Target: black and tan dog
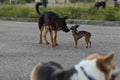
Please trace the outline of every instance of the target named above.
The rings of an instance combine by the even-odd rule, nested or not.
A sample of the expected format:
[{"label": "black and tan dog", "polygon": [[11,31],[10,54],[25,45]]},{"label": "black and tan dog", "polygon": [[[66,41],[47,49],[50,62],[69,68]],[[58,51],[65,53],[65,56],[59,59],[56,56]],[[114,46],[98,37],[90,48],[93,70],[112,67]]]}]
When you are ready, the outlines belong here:
[{"label": "black and tan dog", "polygon": [[[66,16],[62,18],[56,13],[51,11],[47,11],[43,13],[42,14],[39,10],[39,6],[43,4],[39,2],[37,2],[35,6],[37,12],[39,16],[39,23],[40,37],[40,43],[42,43],[42,33],[44,28],[45,30],[44,36],[45,42],[46,44],[50,44],[49,43],[46,37],[46,36],[49,30],[50,34],[51,40],[51,43],[52,47],[59,45],[57,43],[57,31],[61,30],[65,32],[69,32],[71,30],[69,30],[65,21],[67,18],[67,16]],[[54,31],[54,35],[53,37],[53,33]]]},{"label": "black and tan dog", "polygon": [[115,79],[117,76],[119,71],[117,71],[114,59],[115,54],[116,53],[112,52],[108,54],[103,56],[98,54],[93,54],[89,56],[85,59],[84,59],[77,64],[73,66],[74,67],[68,69],[64,69],[59,63],[51,61],[49,62],[39,64],[35,65],[31,72],[30,79],[31,80],[115,80]]},{"label": "black and tan dog", "polygon": [[87,44],[86,48],[88,48],[88,44],[90,48],[91,47],[91,43],[90,39],[91,37],[91,33],[86,31],[79,31],[76,29],[80,26],[79,25],[75,25],[73,26],[69,29],[73,31],[72,32],[74,39],[75,43],[75,47],[76,49],[78,40],[82,38],[83,37],[85,37],[85,40]]}]

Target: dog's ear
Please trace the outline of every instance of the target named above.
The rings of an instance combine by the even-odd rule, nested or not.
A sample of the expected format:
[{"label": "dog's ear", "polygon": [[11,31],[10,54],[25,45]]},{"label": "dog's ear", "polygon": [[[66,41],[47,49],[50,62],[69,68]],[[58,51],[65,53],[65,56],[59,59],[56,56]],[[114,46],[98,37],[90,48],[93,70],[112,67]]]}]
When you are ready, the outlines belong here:
[{"label": "dog's ear", "polygon": [[56,70],[56,71],[52,73],[51,78],[51,79],[56,80],[63,80],[65,72],[64,70]]},{"label": "dog's ear", "polygon": [[65,20],[69,17],[67,16],[65,16],[61,19],[64,20]]},{"label": "dog's ear", "polygon": [[109,62],[114,59],[114,56],[115,52],[113,51],[109,53],[107,53],[109,54],[105,56],[104,60],[107,62]]},{"label": "dog's ear", "polygon": [[104,55],[102,59],[102,63],[103,67],[107,70],[111,70],[109,69],[115,68],[114,55],[115,57],[114,52],[111,52],[105,56]]},{"label": "dog's ear", "polygon": [[64,16],[64,17],[58,20],[57,23],[59,26],[65,23],[65,21],[67,18],[67,16]]},{"label": "dog's ear", "polygon": [[79,26],[77,23],[76,25],[77,29]]}]

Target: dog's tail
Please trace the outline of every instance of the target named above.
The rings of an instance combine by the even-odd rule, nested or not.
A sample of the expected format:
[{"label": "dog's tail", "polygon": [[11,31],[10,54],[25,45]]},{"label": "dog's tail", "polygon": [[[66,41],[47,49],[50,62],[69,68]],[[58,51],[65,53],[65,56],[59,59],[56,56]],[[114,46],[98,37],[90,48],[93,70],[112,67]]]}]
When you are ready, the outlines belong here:
[{"label": "dog's tail", "polygon": [[39,63],[36,65],[35,66],[32,70],[30,76],[30,80],[39,80],[38,77],[38,72],[40,68],[42,65],[42,63]]},{"label": "dog's tail", "polygon": [[41,2],[37,2],[35,6],[36,11],[40,17],[41,13],[39,10],[39,6],[43,4]]}]

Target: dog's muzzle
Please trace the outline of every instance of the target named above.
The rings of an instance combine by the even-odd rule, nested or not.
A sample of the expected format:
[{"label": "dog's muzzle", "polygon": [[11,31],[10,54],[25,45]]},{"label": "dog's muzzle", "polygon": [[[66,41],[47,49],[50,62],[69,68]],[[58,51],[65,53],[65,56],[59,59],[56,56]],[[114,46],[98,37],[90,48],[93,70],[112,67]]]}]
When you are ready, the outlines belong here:
[{"label": "dog's muzzle", "polygon": [[116,80],[116,79],[120,74],[120,70],[115,73],[113,74],[112,75],[110,80]]},{"label": "dog's muzzle", "polygon": [[71,29],[65,28],[61,29],[65,32],[69,32],[70,30]]}]

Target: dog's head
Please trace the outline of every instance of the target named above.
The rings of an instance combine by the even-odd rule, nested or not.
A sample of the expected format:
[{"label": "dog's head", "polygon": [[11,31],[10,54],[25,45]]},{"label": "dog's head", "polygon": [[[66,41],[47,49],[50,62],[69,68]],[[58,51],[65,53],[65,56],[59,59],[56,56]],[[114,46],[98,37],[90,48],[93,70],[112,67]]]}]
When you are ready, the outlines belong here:
[{"label": "dog's head", "polygon": [[88,57],[87,60],[84,60],[82,61],[77,65],[74,67],[78,70],[76,71],[80,71],[80,67],[82,66],[87,73],[88,74],[90,74],[88,75],[92,77],[96,80],[115,80],[115,79],[118,74],[118,72],[117,72],[115,63],[114,58],[114,52],[110,52],[110,53],[104,56],[102,56],[98,54],[94,54]]},{"label": "dog's head", "polygon": [[70,30],[75,30],[80,26],[76,24],[77,25],[71,26]]},{"label": "dog's head", "polygon": [[65,32],[69,32],[70,31],[68,27],[67,28],[67,23],[66,22],[67,16],[64,17],[57,21],[57,26]]}]

